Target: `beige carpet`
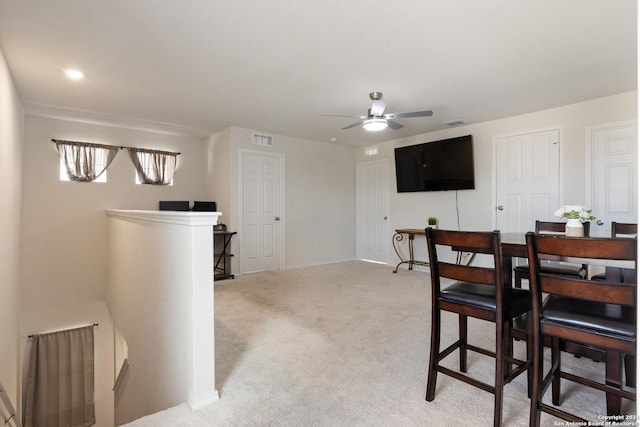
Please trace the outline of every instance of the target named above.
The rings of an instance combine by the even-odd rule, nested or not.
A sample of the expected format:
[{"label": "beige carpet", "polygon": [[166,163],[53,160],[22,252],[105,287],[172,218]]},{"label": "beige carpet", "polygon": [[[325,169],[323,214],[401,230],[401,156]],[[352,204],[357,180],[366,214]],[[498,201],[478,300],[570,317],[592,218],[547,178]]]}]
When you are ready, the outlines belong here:
[{"label": "beige carpet", "polygon": [[[216,385],[220,395],[219,401],[199,411],[191,412],[185,404],[140,419],[129,424],[136,427],[156,426],[491,426],[493,421],[493,395],[442,375],[438,379],[435,401],[426,403],[425,396],[430,320],[430,290],[427,272],[401,270],[394,275],[390,266],[355,261],[323,266],[247,275],[215,284]],[[605,414],[604,394],[596,391],[584,391],[568,382],[563,382],[563,407],[596,421]],[[505,388],[503,424],[507,426],[527,426],[529,417],[529,400],[526,393],[526,378],[522,375]],[[470,352],[468,371],[490,382],[493,374],[493,360]],[[476,321],[470,324],[470,335],[476,345],[493,345],[492,324]],[[566,355],[564,366],[592,372],[600,379],[604,374],[602,364]],[[443,346],[454,341],[457,332],[457,318],[444,316]],[[543,426],[561,425],[559,420],[543,414]],[[635,414],[635,403],[625,401],[624,412]],[[516,355],[522,357],[525,351],[523,342],[516,342]],[[456,366],[457,357],[449,356],[451,368]]]}]

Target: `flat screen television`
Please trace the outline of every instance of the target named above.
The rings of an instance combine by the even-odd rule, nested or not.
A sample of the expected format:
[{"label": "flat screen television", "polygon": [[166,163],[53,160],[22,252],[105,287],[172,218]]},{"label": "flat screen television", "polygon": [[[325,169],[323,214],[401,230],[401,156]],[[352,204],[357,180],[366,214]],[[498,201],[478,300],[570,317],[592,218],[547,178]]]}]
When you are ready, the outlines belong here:
[{"label": "flat screen television", "polygon": [[471,189],[475,188],[474,172],[473,143],[471,134],[459,137],[404,147],[395,148],[396,181],[398,193],[407,192],[438,191]]}]

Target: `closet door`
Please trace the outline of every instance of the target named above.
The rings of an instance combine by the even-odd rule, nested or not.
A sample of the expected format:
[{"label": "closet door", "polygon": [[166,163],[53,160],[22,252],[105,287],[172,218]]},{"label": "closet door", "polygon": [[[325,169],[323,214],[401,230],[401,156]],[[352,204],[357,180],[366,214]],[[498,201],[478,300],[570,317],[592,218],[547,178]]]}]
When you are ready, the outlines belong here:
[{"label": "closet door", "polygon": [[282,189],[283,185],[281,180],[283,163],[282,155],[265,154],[260,152],[243,151],[242,156],[242,237],[242,272],[245,273],[281,269],[283,213],[281,206]]},{"label": "closet door", "polygon": [[384,263],[388,263],[388,248],[391,242],[388,230],[388,191],[389,183],[388,160],[365,162],[356,164],[357,212],[357,258],[366,260]]},{"label": "closet door", "polygon": [[591,229],[592,236],[610,237],[611,229],[611,221],[626,223],[638,223],[638,217],[637,206],[638,202],[637,175],[637,122],[627,122],[590,128],[587,132],[587,141],[590,145],[590,164],[586,166],[590,172],[591,203],[589,207],[593,209],[594,214],[597,218]]},{"label": "closet door", "polygon": [[496,194],[495,219],[496,228],[503,232],[513,232],[522,233],[534,230],[535,220],[556,220],[552,213],[560,206],[559,190],[561,134],[559,129],[518,134],[494,138]]}]

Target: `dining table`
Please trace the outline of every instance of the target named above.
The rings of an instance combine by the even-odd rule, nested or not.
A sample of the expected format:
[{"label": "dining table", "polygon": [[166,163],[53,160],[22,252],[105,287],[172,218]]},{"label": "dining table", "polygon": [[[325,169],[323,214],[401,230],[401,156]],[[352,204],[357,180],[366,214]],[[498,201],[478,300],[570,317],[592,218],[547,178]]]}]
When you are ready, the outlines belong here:
[{"label": "dining table", "polygon": [[[503,279],[506,286],[512,286],[513,278],[513,269],[514,259],[520,258],[525,260],[527,256],[526,233],[518,232],[501,232],[500,237],[501,242]],[[414,265],[429,266],[429,262],[415,259],[414,244],[416,236],[426,236],[425,229],[403,228],[396,229],[392,241],[394,249],[400,260],[393,271],[396,274],[401,265],[407,264],[409,270],[412,270]],[[632,265],[627,262],[611,261],[605,263],[606,280],[619,281],[635,281],[637,272],[636,266]],[[403,257],[399,248],[399,243],[405,240],[407,236],[408,258]],[[581,264],[589,261],[576,258],[557,259],[566,262],[571,262]],[[462,252],[465,248],[457,248]],[[588,239],[591,237],[580,237],[584,239]]]}]

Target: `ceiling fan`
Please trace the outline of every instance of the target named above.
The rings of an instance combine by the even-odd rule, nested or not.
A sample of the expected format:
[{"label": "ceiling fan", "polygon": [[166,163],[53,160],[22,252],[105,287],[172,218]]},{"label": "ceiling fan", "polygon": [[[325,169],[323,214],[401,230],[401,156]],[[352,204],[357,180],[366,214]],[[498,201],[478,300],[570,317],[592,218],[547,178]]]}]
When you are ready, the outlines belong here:
[{"label": "ceiling fan", "polygon": [[343,130],[352,128],[357,126],[362,125],[365,130],[372,131],[378,131],[383,130],[388,127],[394,130],[399,130],[405,126],[393,120],[400,118],[424,117],[433,116],[432,110],[398,113],[384,113],[387,104],[382,99],[384,95],[380,92],[372,92],[368,95],[372,101],[372,104],[368,111],[367,115],[361,116],[353,115],[323,114],[323,116],[340,117],[356,117],[362,120],[342,128]]}]

